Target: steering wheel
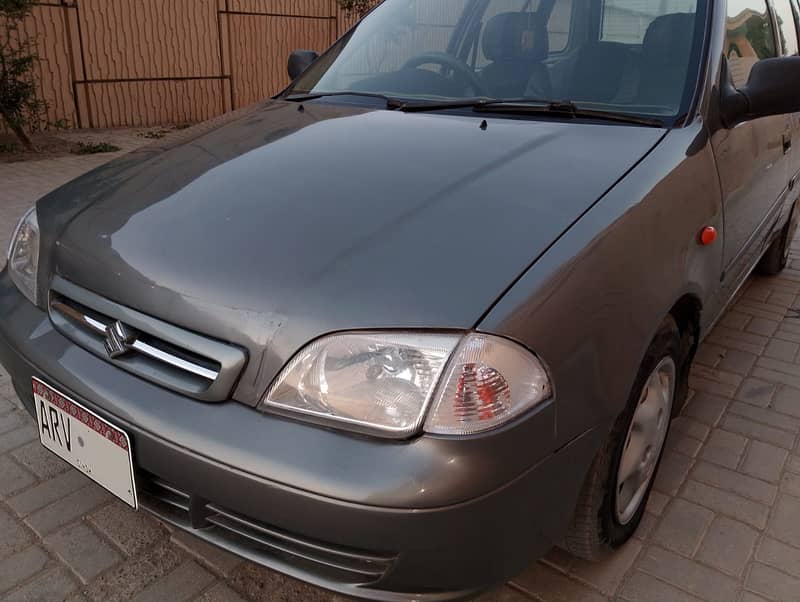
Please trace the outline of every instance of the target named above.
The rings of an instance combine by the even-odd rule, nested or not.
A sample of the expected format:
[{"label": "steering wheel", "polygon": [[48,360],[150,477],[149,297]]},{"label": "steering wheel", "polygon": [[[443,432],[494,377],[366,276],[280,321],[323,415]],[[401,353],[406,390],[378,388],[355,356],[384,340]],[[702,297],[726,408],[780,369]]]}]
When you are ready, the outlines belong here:
[{"label": "steering wheel", "polygon": [[451,69],[463,79],[468,86],[472,88],[476,96],[487,96],[486,90],[481,82],[473,70],[466,63],[454,56],[443,52],[425,52],[417,55],[408,60],[401,69],[413,69],[426,64],[437,64]]}]

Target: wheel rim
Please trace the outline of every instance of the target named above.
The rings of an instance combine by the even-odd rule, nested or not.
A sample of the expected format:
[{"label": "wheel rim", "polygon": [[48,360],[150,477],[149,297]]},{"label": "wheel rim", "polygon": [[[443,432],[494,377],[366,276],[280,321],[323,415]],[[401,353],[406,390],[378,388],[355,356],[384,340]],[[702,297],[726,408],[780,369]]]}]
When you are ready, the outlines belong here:
[{"label": "wheel rim", "polygon": [[671,416],[674,397],[676,376],[676,366],[672,357],[666,357],[660,362],[647,379],[635,411],[626,437],[617,475],[616,498],[616,518],[621,525],[626,525],[637,513],[653,478],[665,441]]}]

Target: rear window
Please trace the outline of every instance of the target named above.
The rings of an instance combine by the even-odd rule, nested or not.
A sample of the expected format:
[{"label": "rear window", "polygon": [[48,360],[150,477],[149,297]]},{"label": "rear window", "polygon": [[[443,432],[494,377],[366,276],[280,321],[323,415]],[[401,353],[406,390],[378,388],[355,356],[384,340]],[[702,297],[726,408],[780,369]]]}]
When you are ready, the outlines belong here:
[{"label": "rear window", "polygon": [[647,0],[604,0],[602,8],[600,41],[630,44],[642,44],[648,29],[653,21],[659,16],[672,13],[690,13],[696,10],[696,0],[667,0],[657,3]]}]

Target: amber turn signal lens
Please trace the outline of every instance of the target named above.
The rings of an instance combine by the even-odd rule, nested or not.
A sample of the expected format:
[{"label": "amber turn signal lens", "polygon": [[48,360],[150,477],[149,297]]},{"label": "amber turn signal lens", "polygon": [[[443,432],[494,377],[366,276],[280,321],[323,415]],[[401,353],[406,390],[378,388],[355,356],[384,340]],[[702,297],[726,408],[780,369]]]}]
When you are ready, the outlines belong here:
[{"label": "amber turn signal lens", "polygon": [[717,231],[714,227],[708,226],[703,228],[701,232],[699,237],[699,241],[701,245],[706,246],[711,244],[715,242],[717,238]]}]

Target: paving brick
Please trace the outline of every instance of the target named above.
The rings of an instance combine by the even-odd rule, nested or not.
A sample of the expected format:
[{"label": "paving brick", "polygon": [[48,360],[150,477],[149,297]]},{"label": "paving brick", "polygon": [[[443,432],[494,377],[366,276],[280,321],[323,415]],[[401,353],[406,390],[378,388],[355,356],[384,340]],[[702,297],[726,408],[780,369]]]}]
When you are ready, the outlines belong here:
[{"label": "paving brick", "polygon": [[218,574],[226,576],[230,574],[237,566],[243,562],[243,559],[216,546],[211,545],[184,531],[175,531],[172,535],[171,540],[203,564],[207,566]]},{"label": "paving brick", "polygon": [[116,501],[99,509],[88,516],[88,520],[107,538],[123,550],[126,555],[135,555],[152,545],[160,539],[166,537],[167,531],[161,524],[145,512],[137,512],[129,508],[121,502]]},{"label": "paving brick", "polygon": [[693,390],[721,396],[728,397],[732,397],[741,383],[742,377],[732,373],[709,369],[700,365],[694,365],[690,377],[690,385]]},{"label": "paving brick", "polygon": [[761,354],[769,341],[770,340],[766,337],[721,326],[716,327],[712,333],[707,337],[707,341],[731,349],[737,349],[757,354]]},{"label": "paving brick", "polygon": [[15,450],[11,454],[17,461],[40,478],[46,480],[71,469],[70,465],[42,446],[38,441],[34,441]]},{"label": "paving brick", "polygon": [[134,602],[160,602],[165,599],[171,602],[181,602],[195,597],[214,581],[214,576],[195,562],[190,560],[185,562],[170,573],[160,578],[148,586],[133,598]]},{"label": "paving brick", "polygon": [[780,384],[791,387],[796,389],[800,389],[800,377],[769,369],[763,368],[757,365],[752,370],[751,375],[760,379],[768,381],[776,384]]},{"label": "paving brick", "polygon": [[746,582],[746,587],[750,590],[774,600],[779,600],[786,601],[797,600],[798,592],[800,592],[800,579],[785,574],[771,567],[758,563],[754,563]]},{"label": "paving brick", "polygon": [[13,430],[23,425],[25,420],[21,412],[15,411],[10,413],[0,414],[0,434],[3,434]]},{"label": "paving brick", "polygon": [[748,440],[744,436],[720,429],[714,429],[698,455],[701,459],[733,469],[738,466],[747,444]]},{"label": "paving brick", "polygon": [[738,592],[738,583],[735,579],[665,549],[654,546],[649,548],[641,555],[637,566],[640,570],[664,580],[692,594],[713,602],[729,602],[735,599]]},{"label": "paving brick", "polygon": [[[710,343],[703,343],[698,349],[694,359],[696,363],[702,364],[712,368],[716,367],[725,355],[727,351],[724,347]],[[750,316],[745,316],[748,321]]]},{"label": "paving brick", "polygon": [[792,455],[789,459],[786,466],[786,470],[787,470],[796,474],[800,474],[800,456]]},{"label": "paving brick", "polygon": [[645,512],[635,533],[635,537],[643,541],[648,541],[651,535],[658,523],[658,517],[650,512]]},{"label": "paving brick", "polygon": [[641,542],[633,538],[613,554],[597,562],[589,562],[577,559],[571,574],[579,580],[587,583],[606,595],[611,596],[619,589],[624,577],[634,563],[642,548]]},{"label": "paving brick", "polygon": [[781,481],[780,490],[787,494],[800,498],[800,475],[789,472],[785,472],[782,477]]},{"label": "paving brick", "polygon": [[783,494],[780,494],[778,498],[769,521],[768,532],[774,538],[796,547],[800,547],[800,509],[800,499]]},{"label": "paving brick", "polygon": [[722,489],[729,491],[758,502],[769,505],[773,503],[777,495],[777,486],[738,472],[705,462],[698,462],[693,468],[691,475],[692,479]]},{"label": "paving brick", "polygon": [[687,556],[693,556],[701,542],[714,517],[714,513],[706,508],[681,499],[675,499],[667,507],[658,526],[652,536],[652,541],[666,548]]},{"label": "paving brick", "polygon": [[663,457],[654,482],[655,489],[669,495],[675,495],[677,491],[685,479],[691,465],[692,459],[684,455],[667,450]]},{"label": "paving brick", "polygon": [[35,426],[31,424],[24,424],[21,428],[17,428],[6,433],[0,434],[0,454],[7,452],[23,445],[33,440],[38,439],[38,433]]},{"label": "paving brick", "polygon": [[73,470],[58,476],[53,479],[31,488],[9,499],[7,503],[19,516],[25,516],[87,485],[90,481],[83,475],[77,471]]},{"label": "paving brick", "polygon": [[791,546],[766,536],[759,545],[755,555],[756,559],[764,564],[769,565],[791,575],[800,578],[800,549]]},{"label": "paving brick", "polygon": [[715,511],[750,524],[758,529],[762,529],[766,526],[769,513],[769,507],[726,491],[711,487],[690,479],[682,491],[682,497]]},{"label": "paving brick", "polygon": [[768,324],[757,325],[756,329],[751,328],[755,319],[760,318],[767,322],[775,322],[779,324],[785,317],[786,313],[786,308],[779,305],[771,304],[768,302],[759,302],[752,299],[745,298],[736,303],[735,308],[739,312],[751,315],[754,319],[747,323],[745,330],[752,332],[756,332],[756,330],[762,330],[765,334],[768,330]]},{"label": "paving brick", "polygon": [[773,409],[784,414],[790,415],[794,417],[800,417],[800,390],[788,387],[785,387],[777,393],[772,404]]},{"label": "paving brick", "polygon": [[0,506],[0,559],[7,557],[23,549],[32,543],[33,539],[32,533],[16,520]]},{"label": "paving brick", "polygon": [[800,431],[800,419],[765,408],[758,407],[748,404],[735,401],[729,406],[728,412],[774,428],[785,430],[793,434]]},{"label": "paving brick", "polygon": [[[766,337],[771,337],[777,329],[779,324],[779,316],[770,316],[777,319],[769,319],[762,317],[755,317],[749,322],[745,328],[746,332],[752,333]],[[741,310],[743,308],[736,308]]]},{"label": "paving brick", "polygon": [[723,327],[736,330],[743,330],[747,324],[752,318],[750,315],[733,310],[726,313],[721,319],[719,323]]},{"label": "paving brick", "polygon": [[[243,598],[228,586],[222,583],[218,583],[197,598],[197,602],[246,602]],[[475,602],[526,602],[528,598],[508,587],[504,587],[498,590],[487,593],[485,599],[480,598]]]},{"label": "paving brick", "polygon": [[636,571],[627,579],[623,588],[620,593],[619,599],[634,602],[703,602],[698,598],[682,591],[648,574]]},{"label": "paving brick", "polygon": [[773,305],[777,305],[784,308],[791,308],[794,304],[797,298],[797,295],[793,293],[772,292],[767,300],[769,304]]},{"label": "paving brick", "polygon": [[800,345],[796,343],[788,341],[772,338],[768,344],[764,352],[764,356],[767,357],[780,360],[787,362],[794,362],[800,349]]},{"label": "paving brick", "polygon": [[652,513],[657,516],[661,515],[664,509],[669,502],[671,498],[655,490],[652,490],[647,503],[647,511]]},{"label": "paving brick", "polygon": [[681,415],[674,419],[671,426],[671,430],[688,437],[701,441],[705,441],[711,429],[706,425],[698,421],[683,415]]},{"label": "paving brick", "polygon": [[696,457],[703,444],[702,441],[684,435],[673,429],[671,429],[665,444],[665,449],[678,452],[693,458]]},{"label": "paving brick", "polygon": [[0,561],[0,593],[11,589],[44,569],[48,565],[49,558],[42,548],[36,546],[32,546]]},{"label": "paving brick", "polygon": [[775,384],[759,379],[750,377],[743,380],[735,396],[737,400],[754,405],[762,407],[769,407],[777,388]]},{"label": "paving brick", "polygon": [[60,567],[56,567],[45,572],[28,583],[3,597],[4,602],[45,602],[65,600],[77,589],[78,585],[67,569]]},{"label": "paving brick", "polygon": [[133,596],[158,579],[172,571],[184,560],[185,555],[174,546],[161,542],[140,554],[121,563],[102,574],[87,587],[85,592],[90,599],[96,602],[129,602]]},{"label": "paving brick", "polygon": [[718,370],[743,376],[748,374],[756,360],[757,355],[750,352],[733,349],[729,349],[721,360],[717,366]]},{"label": "paving brick", "polygon": [[764,598],[750,592],[744,591],[741,598],[741,602],[769,602]]},{"label": "paving brick", "polygon": [[735,432],[751,438],[774,444],[789,450],[793,448],[795,440],[795,434],[783,430],[757,423],[751,420],[734,415],[728,414],[723,419],[721,427],[729,431]]},{"label": "paving brick", "polygon": [[750,558],[759,533],[748,525],[719,515],[714,520],[707,533],[697,554],[698,559],[722,572],[737,578],[742,575]]},{"label": "paving brick", "polygon": [[35,477],[7,456],[0,456],[0,499],[3,499],[36,482]]},{"label": "paving brick", "polygon": [[758,441],[752,441],[749,445],[742,463],[741,471],[755,477],[771,482],[779,482],[782,472],[788,456],[788,450]]},{"label": "paving brick", "polygon": [[26,517],[25,521],[36,533],[42,537],[74,521],[98,506],[109,501],[112,497],[107,492],[96,485],[93,484],[74,492],[46,507]]},{"label": "paving brick", "polygon": [[6,414],[14,410],[16,407],[12,402],[4,397],[0,391],[0,415]]},{"label": "paving brick", "polygon": [[687,405],[681,415],[693,418],[700,422],[710,426],[716,426],[727,408],[729,401],[728,399],[707,393],[698,392]]},{"label": "paving brick", "polygon": [[83,583],[86,583],[98,574],[112,566],[122,559],[121,555],[102,539],[89,527],[83,523],[79,523],[51,535],[44,539],[45,545],[76,573]]}]

